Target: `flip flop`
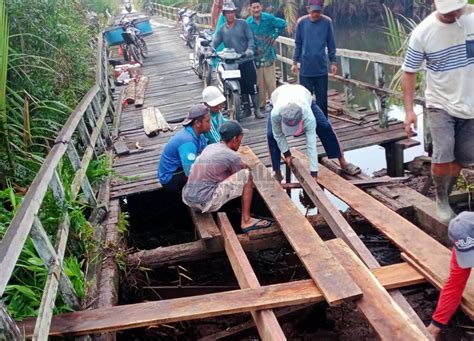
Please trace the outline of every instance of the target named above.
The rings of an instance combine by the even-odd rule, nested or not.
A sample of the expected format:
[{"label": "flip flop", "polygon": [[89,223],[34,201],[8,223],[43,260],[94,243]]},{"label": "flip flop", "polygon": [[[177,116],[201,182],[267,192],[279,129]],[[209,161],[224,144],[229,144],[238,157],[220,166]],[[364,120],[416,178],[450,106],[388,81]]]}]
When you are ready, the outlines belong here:
[{"label": "flip flop", "polygon": [[[274,222],[268,219],[259,219],[252,225],[245,228],[241,228],[242,232],[246,233],[255,230],[262,229],[270,227],[273,223]],[[266,224],[262,225],[257,225],[262,222],[266,220]]]},{"label": "flip flop", "polygon": [[342,172],[349,175],[353,176],[358,174],[361,173],[361,169],[357,166],[351,163],[349,163],[345,166],[347,167],[342,168]]}]

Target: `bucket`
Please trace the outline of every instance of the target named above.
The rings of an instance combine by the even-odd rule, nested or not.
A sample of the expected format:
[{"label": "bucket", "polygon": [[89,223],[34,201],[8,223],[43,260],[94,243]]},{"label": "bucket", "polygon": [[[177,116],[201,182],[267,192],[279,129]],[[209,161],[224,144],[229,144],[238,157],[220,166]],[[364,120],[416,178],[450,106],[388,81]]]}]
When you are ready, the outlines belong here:
[{"label": "bucket", "polygon": [[114,26],[106,29],[104,32],[105,39],[110,46],[119,45],[123,43],[124,43],[123,36],[122,38],[123,28],[119,26]]},{"label": "bucket", "polygon": [[151,24],[149,19],[147,18],[142,18],[138,19],[135,19],[134,22],[134,26],[138,29],[139,29],[142,35],[143,36],[147,36],[152,34],[153,32]]}]

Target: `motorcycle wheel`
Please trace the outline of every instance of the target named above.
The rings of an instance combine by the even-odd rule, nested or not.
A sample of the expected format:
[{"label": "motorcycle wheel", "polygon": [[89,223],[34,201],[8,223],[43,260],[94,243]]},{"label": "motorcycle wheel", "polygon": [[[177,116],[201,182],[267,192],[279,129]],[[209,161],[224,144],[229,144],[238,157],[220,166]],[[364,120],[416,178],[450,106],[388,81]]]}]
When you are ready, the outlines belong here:
[{"label": "motorcycle wheel", "polygon": [[147,58],[148,56],[148,49],[146,43],[143,38],[138,38],[137,41],[138,47],[139,45],[141,56],[142,54],[143,58]]},{"label": "motorcycle wheel", "polygon": [[187,43],[190,48],[194,50],[195,48],[195,42],[196,36],[194,34],[190,33],[189,33],[187,39]]},{"label": "motorcycle wheel", "polygon": [[241,101],[240,94],[236,91],[229,93],[228,104],[229,119],[234,120],[239,120],[242,118],[242,114]]},{"label": "motorcycle wheel", "polygon": [[203,65],[203,73],[204,87],[206,87],[212,85],[212,68],[206,61]]},{"label": "motorcycle wheel", "polygon": [[127,45],[122,45],[122,52],[124,61],[129,62],[130,60],[130,56],[129,49]]},{"label": "motorcycle wheel", "polygon": [[133,59],[141,65],[143,65],[143,57],[140,52],[138,47],[134,45],[130,45],[130,51],[133,58]]}]

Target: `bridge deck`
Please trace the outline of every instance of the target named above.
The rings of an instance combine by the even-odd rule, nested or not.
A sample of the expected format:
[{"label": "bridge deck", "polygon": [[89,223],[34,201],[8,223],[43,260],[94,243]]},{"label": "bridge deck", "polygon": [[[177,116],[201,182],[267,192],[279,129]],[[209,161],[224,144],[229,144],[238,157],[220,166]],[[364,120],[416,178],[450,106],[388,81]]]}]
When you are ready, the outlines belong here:
[{"label": "bridge deck", "polygon": [[[162,18],[154,17],[152,21],[155,33],[147,39],[150,56],[146,59],[142,72],[149,77],[149,84],[147,89],[143,108],[154,106],[158,107],[168,122],[177,122],[183,119],[191,105],[200,101],[203,84],[190,68],[189,58],[190,50],[179,37],[179,32],[174,23]],[[113,169],[119,175],[125,177],[114,181],[111,194],[111,198],[151,191],[161,187],[157,178],[157,165],[163,146],[174,133],[163,133],[151,138],[145,135],[143,128],[142,109],[131,105],[122,109],[119,135],[130,150],[129,154],[119,156],[114,160]],[[344,115],[330,118],[345,150],[350,150],[397,141],[406,138],[401,121],[390,120],[388,129],[378,129],[378,116],[376,112],[360,111],[363,119],[359,121]],[[251,130],[244,138],[243,144],[249,145],[254,152],[266,165],[270,165],[266,142],[266,120],[260,120],[250,117],[242,121],[243,126]],[[344,100],[336,91],[330,91],[329,105],[340,107]],[[304,150],[304,137],[290,139],[290,146]],[[324,150],[318,141],[318,151],[324,156]],[[137,143],[142,149],[137,148]]]}]

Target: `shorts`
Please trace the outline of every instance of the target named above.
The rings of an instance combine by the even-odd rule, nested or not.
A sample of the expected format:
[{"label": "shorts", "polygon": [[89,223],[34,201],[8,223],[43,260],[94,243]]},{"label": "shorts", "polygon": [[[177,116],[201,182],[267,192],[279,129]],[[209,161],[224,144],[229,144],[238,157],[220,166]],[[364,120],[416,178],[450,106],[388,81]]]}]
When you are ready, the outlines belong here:
[{"label": "shorts", "polygon": [[210,212],[214,212],[220,209],[223,205],[232,200],[238,197],[242,196],[243,191],[244,187],[248,181],[250,176],[250,171],[247,169],[243,169],[230,176],[219,184],[215,190],[213,194],[211,199],[206,203],[202,204],[192,203],[188,203],[183,196],[183,202],[190,207],[195,208],[199,210],[203,213]]},{"label": "shorts", "polygon": [[431,131],[433,142],[433,150],[432,163],[448,163],[455,162],[465,166],[474,164],[474,119],[464,119],[452,116],[446,110],[435,108],[429,108],[429,116]]}]

